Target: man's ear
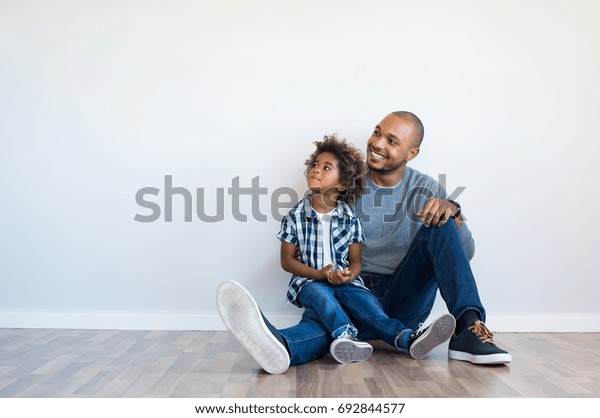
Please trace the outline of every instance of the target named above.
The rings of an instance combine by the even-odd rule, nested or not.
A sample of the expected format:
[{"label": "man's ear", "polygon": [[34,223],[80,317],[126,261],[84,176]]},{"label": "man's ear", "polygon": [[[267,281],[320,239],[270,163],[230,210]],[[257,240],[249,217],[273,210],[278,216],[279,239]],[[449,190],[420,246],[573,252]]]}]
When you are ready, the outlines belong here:
[{"label": "man's ear", "polygon": [[407,162],[413,159],[419,154],[420,150],[420,148],[416,147],[418,148],[412,148],[408,153],[406,158],[406,162]]}]

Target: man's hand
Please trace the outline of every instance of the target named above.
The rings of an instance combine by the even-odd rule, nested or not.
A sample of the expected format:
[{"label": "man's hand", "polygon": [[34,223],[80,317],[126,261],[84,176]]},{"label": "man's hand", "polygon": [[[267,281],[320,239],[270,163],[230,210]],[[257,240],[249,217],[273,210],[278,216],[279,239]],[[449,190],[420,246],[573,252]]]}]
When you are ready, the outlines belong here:
[{"label": "man's hand", "polygon": [[426,202],[424,208],[416,215],[424,220],[424,224],[427,228],[431,225],[436,226],[443,226],[457,211],[457,207],[449,201],[437,198],[432,198]]},{"label": "man's hand", "polygon": [[335,285],[339,285],[347,283],[352,280],[352,275],[351,271],[347,268],[343,270],[336,269],[328,272],[327,279],[328,282]]}]

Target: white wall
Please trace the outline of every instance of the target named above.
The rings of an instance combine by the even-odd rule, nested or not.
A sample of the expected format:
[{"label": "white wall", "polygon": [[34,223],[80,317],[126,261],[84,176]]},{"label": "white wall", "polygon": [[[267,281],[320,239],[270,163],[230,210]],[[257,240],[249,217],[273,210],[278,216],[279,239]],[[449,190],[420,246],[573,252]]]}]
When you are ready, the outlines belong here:
[{"label": "white wall", "polygon": [[[270,214],[269,196],[260,196],[261,212],[269,214],[267,222],[234,220],[227,192],[223,223],[184,222],[182,198],[176,197],[173,222],[139,223],[133,216],[150,213],[135,203],[136,190],[149,186],[164,189],[164,175],[172,175],[175,186],[206,189],[209,213],[216,205],[216,188],[229,188],[237,175],[243,188],[256,176],[270,192],[288,185],[303,193],[302,165],[315,140],[334,131],[363,147],[374,125],[389,111],[405,109],[420,115],[426,127],[425,143],[413,167],[433,175],[447,174],[449,190],[466,185],[460,199],[478,245],[473,265],[492,329],[506,331],[600,331],[598,224],[600,185],[598,170],[600,118],[600,4],[595,1],[419,1],[323,2],[317,1],[10,1],[0,0],[0,327],[220,329],[214,301],[215,286],[226,277],[245,283],[277,325],[293,324],[300,310],[284,303],[287,275],[278,265],[278,222]],[[250,214],[250,197],[242,197],[241,211]]]}]

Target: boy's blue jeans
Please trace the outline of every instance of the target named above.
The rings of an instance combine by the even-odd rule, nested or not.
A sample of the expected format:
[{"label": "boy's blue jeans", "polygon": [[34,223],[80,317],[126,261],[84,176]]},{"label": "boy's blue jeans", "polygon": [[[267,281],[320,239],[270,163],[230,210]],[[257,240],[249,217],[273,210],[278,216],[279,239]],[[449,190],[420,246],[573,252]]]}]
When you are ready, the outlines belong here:
[{"label": "boy's blue jeans", "polygon": [[301,305],[306,309],[311,309],[314,311],[332,339],[338,338],[343,332],[347,332],[356,337],[358,332],[344,309],[338,300],[338,298],[348,286],[354,286],[349,284],[338,286],[334,286],[326,282],[314,281],[303,285],[298,295],[298,299]]},{"label": "boy's blue jeans", "polygon": [[303,286],[298,296],[300,303],[306,308],[312,309],[332,338],[337,338],[342,332],[346,331],[356,337],[358,332],[348,314],[352,317],[361,330],[366,329],[373,333],[373,338],[380,338],[396,348],[400,348],[397,344],[397,338],[407,328],[402,322],[388,317],[379,301],[372,293],[365,289],[351,284],[333,285],[327,282],[312,282]]},{"label": "boy's blue jeans", "polygon": [[[481,303],[468,258],[461,243],[455,222],[448,222],[443,226],[421,227],[413,241],[407,253],[392,276],[376,274],[362,273],[361,277],[382,305],[386,314],[391,318],[397,319],[411,329],[415,329],[427,319],[435,300],[437,288],[439,289],[450,313],[457,319],[466,310],[475,310],[485,322],[485,311]],[[303,364],[319,358],[328,353],[331,337],[313,309],[307,308],[304,312],[301,320],[298,324],[280,331],[287,343],[291,357],[291,365]],[[364,324],[349,313],[359,329],[358,338],[365,340],[377,338],[368,324]]]}]

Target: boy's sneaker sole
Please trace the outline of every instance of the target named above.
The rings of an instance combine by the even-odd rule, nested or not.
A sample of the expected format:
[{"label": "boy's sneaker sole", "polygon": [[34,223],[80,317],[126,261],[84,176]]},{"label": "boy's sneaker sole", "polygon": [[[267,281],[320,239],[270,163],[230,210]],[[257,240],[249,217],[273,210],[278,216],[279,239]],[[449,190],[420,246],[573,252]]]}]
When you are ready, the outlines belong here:
[{"label": "boy's sneaker sole", "polygon": [[220,316],[228,329],[265,371],[271,374],[281,374],[289,368],[290,360],[288,351],[269,330],[263,319],[260,309],[248,291],[238,282],[232,280],[228,280],[221,283],[217,289],[217,305]]},{"label": "boy's sneaker sole", "polygon": [[512,360],[512,356],[507,353],[503,353],[480,355],[475,355],[470,353],[452,350],[449,350],[448,353],[449,358],[451,359],[470,362],[474,364],[492,365],[496,365],[510,363]]},{"label": "boy's sneaker sole", "polygon": [[348,363],[352,362],[365,361],[371,356],[373,349],[371,345],[365,342],[347,339],[335,339],[330,346],[330,352],[333,358],[340,363]]},{"label": "boy's sneaker sole", "polygon": [[443,314],[435,319],[428,327],[422,335],[413,342],[409,349],[410,355],[415,359],[421,359],[425,357],[436,347],[452,337],[455,327],[455,318],[450,314]]}]

